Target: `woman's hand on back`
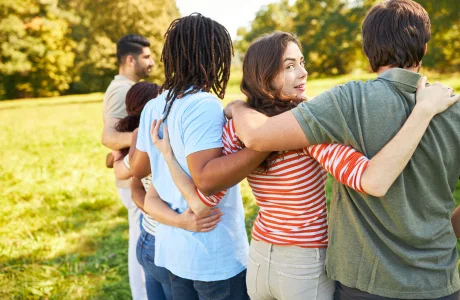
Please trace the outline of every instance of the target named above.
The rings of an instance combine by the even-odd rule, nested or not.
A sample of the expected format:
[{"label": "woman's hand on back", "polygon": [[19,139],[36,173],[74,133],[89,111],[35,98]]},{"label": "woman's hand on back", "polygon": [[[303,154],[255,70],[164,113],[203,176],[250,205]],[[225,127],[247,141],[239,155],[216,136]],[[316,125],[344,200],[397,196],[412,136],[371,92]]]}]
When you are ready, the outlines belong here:
[{"label": "woman's hand on back", "polygon": [[222,219],[221,217],[223,214],[219,208],[212,208],[209,213],[209,215],[202,218],[197,217],[189,207],[185,211],[178,216],[179,221],[177,226],[188,231],[199,232],[207,232],[213,230]]},{"label": "woman's hand on back", "polygon": [[168,157],[173,156],[173,151],[171,147],[169,139],[169,135],[167,125],[164,126],[163,133],[163,138],[159,138],[159,132],[162,121],[154,120],[152,124],[151,131],[151,138],[154,145],[163,155],[165,158]]},{"label": "woman's hand on back", "polygon": [[417,106],[423,107],[425,111],[433,116],[442,112],[458,101],[460,99],[460,95],[453,95],[453,89],[445,86],[441,83],[437,82],[430,86],[426,86],[427,81],[427,77],[422,77],[419,84],[417,89],[416,96]]}]

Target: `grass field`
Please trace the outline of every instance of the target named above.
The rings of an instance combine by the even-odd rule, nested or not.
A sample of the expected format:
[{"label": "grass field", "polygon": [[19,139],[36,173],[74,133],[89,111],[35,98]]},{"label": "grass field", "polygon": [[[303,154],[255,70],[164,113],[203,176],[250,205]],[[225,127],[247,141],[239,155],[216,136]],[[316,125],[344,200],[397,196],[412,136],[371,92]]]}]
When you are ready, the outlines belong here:
[{"label": "grass field", "polygon": [[[127,272],[127,213],[119,200],[113,183],[112,172],[104,167],[104,157],[108,151],[99,143],[102,126],[102,93],[52,98],[0,102],[0,143],[2,147],[0,154],[0,266],[0,299],[128,299],[130,295]],[[336,84],[344,82],[351,77],[340,77],[332,79],[311,80],[308,84],[308,94],[312,96]],[[249,230],[257,210],[248,186],[243,183],[243,194],[247,216],[246,221]],[[232,80],[226,100],[241,98],[236,79]],[[460,81],[452,76],[432,76],[438,79],[460,90]],[[356,74],[352,79],[369,78],[372,76]],[[457,184],[456,199],[460,203],[460,185]]]}]

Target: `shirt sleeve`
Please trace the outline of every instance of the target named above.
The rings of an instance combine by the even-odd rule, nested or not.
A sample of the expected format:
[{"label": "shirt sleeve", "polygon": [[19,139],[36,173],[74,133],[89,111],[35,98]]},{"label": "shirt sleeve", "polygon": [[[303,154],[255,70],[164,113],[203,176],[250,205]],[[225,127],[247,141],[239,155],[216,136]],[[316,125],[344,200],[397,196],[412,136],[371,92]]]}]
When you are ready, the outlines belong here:
[{"label": "shirt sleeve", "polygon": [[221,103],[214,97],[207,96],[207,97],[201,99],[197,99],[198,103],[189,107],[184,113],[182,117],[183,130],[182,137],[186,156],[199,151],[217,148],[222,148],[222,129],[225,123],[225,119]]},{"label": "shirt sleeve", "polygon": [[109,95],[106,99],[106,103],[104,113],[107,116],[120,119],[124,118],[127,115],[126,110],[126,95],[130,87],[130,86],[124,87],[126,86],[120,86]]},{"label": "shirt sleeve", "polygon": [[315,159],[322,165],[324,169],[331,173],[334,178],[341,183],[350,187],[360,192],[364,193],[361,183],[362,175],[369,163],[369,159],[351,147],[338,144],[319,144],[317,145],[311,146],[305,149],[308,154]]},{"label": "shirt sleeve", "polygon": [[323,93],[311,100],[300,104],[300,105],[292,110],[293,113],[300,125],[311,145],[315,144],[330,143],[337,143],[351,146],[359,151],[364,152],[358,143],[359,138],[354,136],[351,127],[355,126],[356,118],[353,113],[353,103],[349,93],[350,88],[346,85],[342,85],[334,88]]},{"label": "shirt sleeve", "polygon": [[[224,156],[229,154],[234,153],[242,149],[242,146],[236,133],[234,125],[233,120],[229,120],[231,121],[227,122],[223,129],[222,138],[223,147],[222,151]],[[206,196],[201,193],[197,188],[196,190],[197,194],[200,199],[205,205],[210,206],[214,206],[218,204],[226,194],[227,190],[218,193],[210,196]]]}]

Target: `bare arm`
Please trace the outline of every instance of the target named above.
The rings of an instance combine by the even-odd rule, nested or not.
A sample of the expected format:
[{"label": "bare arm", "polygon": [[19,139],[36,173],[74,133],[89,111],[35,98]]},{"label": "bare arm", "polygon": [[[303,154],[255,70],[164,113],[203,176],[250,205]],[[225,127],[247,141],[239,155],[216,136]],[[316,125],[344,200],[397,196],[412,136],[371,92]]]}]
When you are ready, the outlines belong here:
[{"label": "bare arm", "polygon": [[212,209],[209,214],[202,218],[200,218],[193,213],[189,208],[180,214],[170,208],[159,196],[156,190],[152,184],[150,184],[145,199],[144,206],[145,212],[161,223],[167,225],[180,228],[191,231],[200,232],[205,232],[213,230],[221,220],[223,213],[217,208]]},{"label": "bare arm", "polygon": [[363,174],[361,183],[363,188],[366,193],[379,197],[384,196],[393,183],[406,166],[412,156],[428,126],[431,120],[436,114],[440,113],[459,100],[459,95],[451,97],[452,91],[440,84],[435,84],[425,89],[426,77],[423,77],[419,84],[416,97],[417,103],[408,119],[394,138],[371,159],[367,168]]},{"label": "bare arm", "polygon": [[196,186],[190,176],[185,172],[177,161],[172,150],[169,140],[169,134],[167,125],[164,126],[163,138],[161,140],[158,134],[161,123],[155,120],[152,125],[151,134],[152,141],[155,146],[163,155],[167,164],[174,182],[193,212],[199,217],[202,217],[208,214],[212,207],[204,204],[200,199],[197,193]]},{"label": "bare arm", "polygon": [[120,120],[120,119],[107,116],[104,116],[104,126],[101,141],[103,145],[113,150],[119,150],[130,146],[132,133],[130,132],[118,132],[115,127]]},{"label": "bare arm", "polygon": [[137,138],[138,134],[138,129],[133,131],[131,144],[129,152],[129,158],[132,176],[139,179],[143,178],[147,176],[151,173],[150,161],[147,153],[136,149]]},{"label": "bare arm", "polygon": [[460,206],[458,206],[454,211],[452,215],[451,221],[452,223],[453,229],[457,238],[460,238]]},{"label": "bare arm", "polygon": [[114,158],[113,168],[114,168],[116,178],[120,180],[125,180],[131,178],[132,176],[130,169],[126,166],[124,162],[125,156],[119,151],[112,151],[112,154]]},{"label": "bare arm", "polygon": [[138,208],[145,212],[144,207],[144,202],[146,194],[145,189],[142,183],[142,181],[136,178],[132,178],[131,181],[131,188],[132,198],[134,202]]},{"label": "bare arm", "polygon": [[248,107],[244,101],[234,101],[225,108],[226,115],[233,118],[238,135],[241,140],[248,148],[260,151],[275,151],[297,149],[308,147],[310,144],[293,113],[289,111],[273,117],[268,117]]}]

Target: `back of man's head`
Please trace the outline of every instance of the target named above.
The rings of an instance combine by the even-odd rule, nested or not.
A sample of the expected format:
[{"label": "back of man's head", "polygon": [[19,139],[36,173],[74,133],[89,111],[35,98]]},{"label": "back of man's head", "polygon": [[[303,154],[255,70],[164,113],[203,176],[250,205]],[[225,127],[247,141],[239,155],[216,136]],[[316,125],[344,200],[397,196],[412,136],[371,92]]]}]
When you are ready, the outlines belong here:
[{"label": "back of man's head", "polygon": [[128,55],[132,55],[135,58],[142,53],[144,47],[150,47],[150,42],[144,37],[139,35],[131,34],[123,37],[117,42],[117,49],[116,54],[118,62],[120,65],[124,63],[125,59]]},{"label": "back of man's head", "polygon": [[425,9],[419,4],[411,0],[388,0],[380,3],[371,8],[365,18],[362,26],[363,44],[363,49],[370,62],[373,71],[377,72],[380,67],[386,66],[404,68],[411,68],[419,66],[422,59],[426,51],[426,45],[431,36],[430,29],[430,19]]}]

